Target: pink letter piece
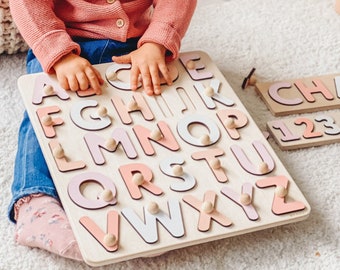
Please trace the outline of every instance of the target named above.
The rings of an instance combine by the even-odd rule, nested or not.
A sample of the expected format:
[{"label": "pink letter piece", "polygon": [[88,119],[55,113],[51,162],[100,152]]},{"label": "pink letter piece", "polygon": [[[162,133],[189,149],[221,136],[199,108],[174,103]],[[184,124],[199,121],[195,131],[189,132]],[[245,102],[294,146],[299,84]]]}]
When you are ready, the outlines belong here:
[{"label": "pink letter piece", "polygon": [[[71,180],[68,186],[68,193],[73,202],[79,206],[88,209],[99,209],[105,207],[109,205],[114,205],[117,203],[116,196],[116,189],[114,184],[111,179],[100,173],[92,172],[86,172],[81,174],[74,176]],[[111,190],[113,197],[111,201],[106,201],[100,198],[96,200],[87,199],[87,198],[83,196],[80,189],[81,185],[86,182],[95,182],[102,186],[106,190]]]},{"label": "pink letter piece", "polygon": [[[67,161],[67,159],[65,157],[59,158],[54,157],[56,164],[59,170],[59,171],[64,172],[80,169],[82,169],[86,167],[86,164],[82,161],[71,161],[73,162]],[[49,144],[52,154],[53,152],[53,150],[60,145],[58,141],[54,139],[49,142]]]},{"label": "pink letter piece", "polygon": [[310,102],[315,102],[315,99],[312,94],[315,93],[320,93],[328,100],[333,100],[334,98],[332,94],[323,84],[321,80],[320,80],[317,79],[312,81],[314,85],[314,86],[310,88],[306,87],[302,81],[296,81],[295,84],[296,86],[309,103]]},{"label": "pink letter piece", "polygon": [[151,183],[152,177],[153,179],[153,174],[149,167],[143,164],[139,163],[132,163],[134,164],[130,164],[119,166],[119,170],[131,196],[134,199],[138,199],[142,198],[142,194],[140,190],[138,185],[132,180],[134,174],[139,172],[143,175],[144,179],[143,183],[139,186],[141,186],[150,192],[155,195],[161,195],[163,192],[160,188],[155,185]]},{"label": "pink letter piece", "polygon": [[204,159],[206,160],[208,165],[214,174],[219,183],[223,183],[228,181],[227,175],[225,173],[223,168],[222,167],[218,168],[213,168],[211,165],[211,161],[217,157],[220,156],[224,155],[224,151],[222,149],[218,148],[213,148],[215,149],[211,149],[204,151],[196,152],[192,153],[192,158],[195,160],[200,160]]},{"label": "pink letter piece", "polygon": [[148,156],[154,155],[155,151],[150,143],[150,139],[161,145],[173,151],[177,151],[179,148],[179,146],[168,125],[163,121],[161,121],[157,124],[162,134],[162,138],[158,140],[155,140],[150,137],[151,131],[142,126],[136,124],[133,128],[134,133],[135,131],[136,136],[140,143],[146,155],[150,155]]},{"label": "pink letter piece", "polygon": [[209,230],[210,228],[211,219],[215,220],[216,222],[225,227],[229,227],[232,223],[230,220],[215,209],[214,209],[209,213],[206,212],[202,210],[202,206],[204,202],[210,202],[213,208],[215,204],[216,194],[212,191],[206,191],[204,196],[204,200],[203,202],[197,199],[191,195],[186,195],[182,198],[184,202],[185,202],[200,212],[199,220],[198,225],[198,230],[204,232]]},{"label": "pink letter piece", "polygon": [[60,111],[60,108],[57,106],[48,106],[50,107],[46,107],[37,109],[36,113],[37,113],[39,120],[45,135],[47,138],[51,138],[55,137],[56,133],[54,127],[60,125],[64,123],[63,119],[59,118],[52,118],[52,122],[51,125],[45,125],[42,120],[44,116],[46,116],[50,114],[56,113]]},{"label": "pink letter piece", "polygon": [[270,86],[268,93],[271,98],[275,101],[280,104],[291,106],[297,105],[302,103],[303,101],[303,100],[299,98],[291,99],[287,99],[280,96],[278,92],[279,92],[279,90],[287,88],[288,89],[292,87],[291,83],[287,82],[278,82],[280,83],[276,83]]},{"label": "pink letter piece", "polygon": [[[107,233],[105,234],[97,224],[89,217],[85,216],[81,217],[79,221],[100,244],[109,252],[113,252],[117,250],[118,249],[119,233],[119,214],[115,211],[109,211],[107,214]],[[104,240],[106,234],[112,234],[116,239],[116,244],[112,246],[107,245]]]},{"label": "pink letter piece", "polygon": [[[213,74],[210,72],[201,70],[205,69],[205,65],[203,63],[199,62],[200,58],[199,54],[195,53],[183,53],[180,57],[180,61],[181,61],[184,67],[189,74],[192,79],[195,80],[201,80],[208,79],[213,77]],[[187,67],[187,65],[188,61],[194,61],[195,65],[195,67],[191,69]]]},{"label": "pink letter piece", "polygon": [[[65,100],[69,99],[69,96],[65,90],[59,86],[58,82],[52,80],[47,74],[43,73],[36,77],[33,94],[32,101],[33,104],[38,105],[42,103],[42,99],[45,97],[52,96],[58,96],[61,100]],[[45,86],[50,84],[53,88],[53,93],[49,94],[44,93],[44,86]]]},{"label": "pink letter piece", "polygon": [[[302,202],[296,201],[291,202],[287,203],[285,201],[285,196],[281,197],[274,193],[274,195],[272,207],[272,212],[275,214],[279,215],[288,213],[305,209],[305,205]],[[287,189],[288,187],[289,180],[284,176],[273,176],[275,177],[270,177],[262,179],[256,181],[256,185],[260,188],[264,188],[274,186],[281,186]]]},{"label": "pink letter piece", "polygon": [[141,93],[137,92],[134,92],[133,95],[134,101],[136,102],[137,108],[128,108],[128,106],[124,104],[121,98],[117,96],[112,96],[111,100],[116,109],[116,110],[120,117],[122,122],[125,124],[131,124],[132,120],[129,114],[130,112],[139,111],[141,112],[144,118],[145,119],[149,121],[154,119],[154,116],[148,105],[144,99]]},{"label": "pink letter piece", "polygon": [[[107,148],[105,138],[103,138],[93,133],[89,133],[85,134],[84,139],[89,149],[94,161],[97,165],[101,165],[105,163],[105,160],[103,155],[100,150],[100,148],[104,148],[108,151],[112,152],[116,151],[116,149],[112,150]],[[133,144],[128,136],[128,134],[124,129],[120,128],[116,128],[112,133],[111,138],[115,139],[117,143],[117,145],[120,143],[124,149],[125,152],[127,156],[131,159],[133,159],[137,157],[137,153],[135,149]]]},{"label": "pink letter piece", "polygon": [[[253,205],[251,203],[247,205],[242,204],[240,197],[241,197],[238,193],[231,189],[227,187],[223,187],[220,192],[229,198],[237,204],[242,207],[242,208],[249,219],[250,220],[254,221],[258,219],[259,217],[257,212]],[[242,190],[241,194],[248,194],[252,199],[253,197],[253,188],[252,184],[248,183],[244,183],[242,186]]]},{"label": "pink letter piece", "polygon": [[[217,112],[217,115],[219,119],[224,126],[230,137],[234,140],[240,139],[240,135],[237,129],[239,129],[246,126],[248,122],[248,119],[246,115],[240,111],[236,109],[228,109],[226,110],[221,110]],[[224,124],[225,122],[228,118],[232,119],[234,123],[232,127],[229,127]]]},{"label": "pink letter piece", "polygon": [[261,172],[254,164],[250,162],[248,158],[244,153],[241,147],[237,145],[232,145],[230,148],[233,153],[239,162],[243,169],[252,174],[256,175],[260,175],[267,174],[273,170],[275,166],[274,160],[272,158],[263,144],[259,141],[253,141],[253,146],[262,159],[268,166],[268,170],[265,172]]}]

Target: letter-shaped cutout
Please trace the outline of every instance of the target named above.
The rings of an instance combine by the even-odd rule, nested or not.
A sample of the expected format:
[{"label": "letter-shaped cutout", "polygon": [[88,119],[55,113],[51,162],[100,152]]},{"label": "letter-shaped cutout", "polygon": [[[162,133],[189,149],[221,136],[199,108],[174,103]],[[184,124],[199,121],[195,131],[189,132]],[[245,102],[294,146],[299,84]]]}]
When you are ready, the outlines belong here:
[{"label": "letter-shaped cutout", "polygon": [[[155,185],[151,183],[152,177],[153,179],[153,174],[150,168],[144,164],[140,163],[132,163],[134,164],[129,164],[123,165],[119,167],[119,171],[127,187],[130,194],[133,199],[138,199],[142,198],[142,194],[139,187],[140,186],[152,193],[152,194],[157,195],[161,195],[163,192],[160,188]],[[135,173],[141,173],[144,179],[143,183],[139,185],[135,183],[134,184],[133,177]]]},{"label": "letter-shaped cutout", "polygon": [[312,94],[315,93],[320,93],[328,100],[333,100],[334,98],[332,94],[323,84],[321,80],[317,79],[312,81],[314,85],[315,86],[308,88],[310,87],[305,86],[305,84],[301,81],[300,80],[295,82],[295,84],[298,89],[308,102],[312,103],[315,102],[315,99]]},{"label": "letter-shaped cutout", "polygon": [[74,104],[71,109],[70,114],[71,118],[75,125],[83,129],[88,130],[94,131],[95,130],[99,130],[103,129],[107,127],[111,124],[111,120],[109,116],[99,116],[97,112],[93,112],[90,116],[91,119],[87,120],[84,119],[82,115],[83,110],[93,107],[96,107],[98,104],[96,100],[82,100],[84,101],[79,101]]},{"label": "letter-shaped cutout", "polygon": [[[58,96],[60,100],[65,100],[69,99],[69,96],[66,91],[62,88],[60,86],[58,82],[51,79],[47,74],[43,73],[41,73],[36,77],[33,92],[32,103],[36,105],[37,105],[41,104],[44,97],[53,96]],[[51,86],[54,90],[49,93],[44,92],[44,88],[46,85]]]},{"label": "letter-shaped cutout", "polygon": [[275,164],[273,159],[264,145],[259,141],[254,141],[252,144],[255,149],[262,159],[263,163],[267,165],[267,169],[264,172],[260,170],[260,166],[257,167],[252,163],[250,161],[243,151],[241,147],[237,145],[232,145],[230,148],[233,153],[241,166],[244,170],[254,175],[262,175],[270,173],[274,168]]},{"label": "letter-shaped cutout", "polygon": [[[109,252],[113,252],[118,250],[119,234],[119,214],[115,211],[109,211],[107,214],[107,226],[106,233],[103,232],[103,231],[90,217],[86,216],[81,217],[79,221],[83,226],[101,245]],[[116,241],[112,244],[113,243],[109,244],[105,242],[105,236],[108,236],[106,235],[110,235],[114,237]]]},{"label": "letter-shaped cutout", "polygon": [[50,106],[48,107],[38,108],[36,112],[43,130],[46,137],[48,138],[52,138],[56,136],[56,132],[55,131],[54,126],[62,125],[64,123],[63,119],[59,118],[51,118],[51,123],[48,124],[44,123],[44,117],[49,117],[50,114],[56,113],[60,111],[60,108],[57,106]]},{"label": "letter-shaped cutout", "polygon": [[[285,214],[288,213],[298,211],[305,209],[305,205],[301,202],[298,201],[286,202],[285,201],[286,194],[285,196],[279,196],[275,191],[272,206],[272,212],[277,215]],[[283,188],[288,191],[288,186],[289,180],[284,176],[273,176],[275,177],[270,177],[262,179],[256,181],[256,186],[260,188],[265,188],[274,186],[278,187],[278,186]]]},{"label": "letter-shaped cutout", "polygon": [[[230,199],[240,206],[241,206],[247,216],[249,220],[255,221],[259,218],[258,214],[255,208],[252,203],[253,197],[253,187],[251,183],[244,183],[242,186],[242,190],[241,195],[236,192],[230,188],[226,187],[223,187],[220,192]],[[245,194],[249,199],[249,202],[245,203],[242,201],[241,196]]]},{"label": "letter-shaped cutout", "polygon": [[133,209],[127,208],[122,209],[121,213],[142,238],[146,242],[150,244],[157,242],[159,237],[158,236],[157,221],[162,224],[165,229],[174,237],[179,238],[184,236],[184,227],[180,205],[177,200],[169,200],[168,202],[169,216],[164,211],[160,210],[156,214],[152,214],[144,208],[144,213],[145,221],[141,220],[139,216],[135,213]]},{"label": "letter-shaped cutout", "polygon": [[287,82],[280,82],[278,83],[272,84],[269,88],[268,93],[271,98],[278,103],[283,105],[292,106],[298,105],[302,103],[303,101],[303,100],[299,98],[291,99],[283,98],[283,97],[279,95],[279,90],[284,89],[288,89],[292,87],[291,83]]},{"label": "letter-shaped cutout", "polygon": [[[201,62],[199,61],[201,56],[197,53],[182,53],[179,58],[187,72],[189,73],[190,77],[194,80],[201,80],[208,79],[213,77],[212,73],[208,71],[201,71],[205,69],[205,65]],[[189,61],[193,61],[194,65],[192,68],[187,66]]]},{"label": "letter-shaped cutout", "polygon": [[216,149],[209,149],[209,150],[192,153],[192,158],[195,160],[200,160],[205,159],[208,165],[214,174],[219,183],[224,183],[228,181],[228,180],[227,176],[221,166],[217,166],[215,165],[220,163],[219,159],[216,158],[219,156],[225,155],[223,150],[219,148],[214,148]]},{"label": "letter-shaped cutout", "polygon": [[134,92],[133,95],[133,100],[136,104],[136,108],[129,108],[129,106],[124,104],[123,100],[118,96],[112,96],[111,100],[117,112],[120,117],[122,122],[125,124],[131,124],[132,120],[129,113],[137,111],[141,112],[145,120],[146,120],[150,121],[154,119],[154,116],[143,96],[142,94],[138,92]]},{"label": "letter-shaped cutout", "polygon": [[[212,145],[218,141],[220,137],[220,131],[218,127],[214,121],[203,115],[187,115],[189,116],[183,118],[178,121],[177,125],[177,129],[178,133],[184,141],[185,141],[189,144],[196,146],[207,146]],[[189,126],[196,124],[197,124],[205,126],[208,130],[209,131],[208,133],[209,141],[204,143],[200,138],[195,137],[190,133],[190,129]],[[206,135],[208,134],[202,134],[202,136]]]},{"label": "letter-shaped cutout", "polygon": [[234,105],[234,101],[225,97],[220,94],[219,95],[219,90],[221,82],[217,79],[212,79],[210,83],[210,87],[213,89],[214,93],[211,97],[206,95],[205,93],[205,89],[206,87],[200,82],[195,82],[194,87],[202,99],[208,109],[215,109],[216,107],[214,100],[217,101],[226,106],[232,106]]},{"label": "letter-shaped cutout", "polygon": [[[92,157],[94,161],[97,165],[101,165],[105,163],[105,160],[100,148],[106,149],[108,151],[112,152],[116,151],[117,146],[113,149],[109,149],[106,144],[106,140],[98,135],[94,133],[88,133],[84,135],[84,139],[88,147]],[[137,153],[132,142],[129,137],[127,132],[121,128],[117,128],[112,131],[111,138],[115,140],[117,144],[121,144],[128,158],[133,159],[137,157]]]},{"label": "letter-shaped cutout", "polygon": [[[184,202],[185,202],[194,208],[199,211],[200,214],[198,224],[198,230],[204,232],[209,230],[211,225],[211,220],[213,219],[214,220],[221,225],[225,227],[229,227],[232,223],[229,219],[215,209],[216,192],[212,191],[206,191],[205,193],[203,202],[195,198],[194,196],[190,195],[186,195],[182,198]],[[205,207],[205,205],[209,205],[209,207]]]},{"label": "letter-shaped cutout", "polygon": [[182,192],[183,191],[187,191],[195,187],[196,183],[196,179],[190,174],[184,171],[182,175],[176,176],[174,172],[173,171],[173,165],[181,164],[181,166],[185,162],[183,158],[181,156],[177,155],[172,155],[167,158],[162,160],[159,165],[162,172],[167,175],[173,177],[182,179],[183,181],[179,183],[172,183],[170,186],[171,190]]},{"label": "letter-shaped cutout", "polygon": [[[86,173],[79,174],[73,177],[70,181],[68,188],[68,192],[69,196],[74,203],[79,206],[86,209],[98,209],[103,208],[110,205],[114,205],[117,203],[116,194],[116,188],[112,180],[106,176],[100,173],[94,172],[84,172]],[[87,182],[91,182],[96,183],[102,187],[103,187],[103,190],[107,190],[111,191],[112,197],[111,199],[107,201],[102,198],[99,195],[96,200],[86,198],[81,192],[81,185]]]},{"label": "letter-shaped cutout", "polygon": [[157,125],[162,135],[160,139],[158,140],[153,139],[151,135],[151,131],[144,127],[140,125],[136,125],[132,128],[135,133],[137,138],[143,149],[145,154],[150,156],[155,154],[155,150],[154,149],[150,143],[150,140],[154,141],[159,144],[173,151],[177,151],[179,148],[179,146],[175,138],[166,122],[162,121],[161,121],[157,123]]},{"label": "letter-shaped cutout", "polygon": [[[217,112],[217,115],[219,119],[224,126],[229,135],[233,140],[237,140],[241,137],[239,132],[237,130],[246,126],[248,122],[248,118],[247,117],[244,113],[239,110],[235,109],[227,109],[225,110],[221,110]],[[231,126],[225,123],[229,120],[233,121],[232,122]]]}]

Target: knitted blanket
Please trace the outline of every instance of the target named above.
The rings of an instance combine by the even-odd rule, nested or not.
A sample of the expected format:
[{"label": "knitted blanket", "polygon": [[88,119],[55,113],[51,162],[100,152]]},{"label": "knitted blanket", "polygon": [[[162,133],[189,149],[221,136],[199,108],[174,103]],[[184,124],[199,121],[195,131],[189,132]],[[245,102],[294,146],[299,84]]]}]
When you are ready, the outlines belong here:
[{"label": "knitted blanket", "polygon": [[0,54],[13,54],[19,52],[25,52],[28,48],[27,44],[24,41],[14,23],[10,13],[9,4],[9,0],[0,0]]}]

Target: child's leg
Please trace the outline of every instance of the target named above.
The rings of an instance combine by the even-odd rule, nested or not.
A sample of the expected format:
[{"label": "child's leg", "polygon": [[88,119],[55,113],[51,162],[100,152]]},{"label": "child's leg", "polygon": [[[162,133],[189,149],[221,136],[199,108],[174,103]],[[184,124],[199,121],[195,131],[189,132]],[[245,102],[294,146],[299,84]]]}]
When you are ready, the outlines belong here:
[{"label": "child's leg", "polygon": [[73,233],[65,213],[58,200],[50,196],[39,194],[34,194],[21,199],[17,202],[15,208],[19,211],[15,211],[17,223],[16,230],[16,240],[18,244],[26,246],[41,248],[64,257],[82,261],[82,257]]},{"label": "child's leg", "polygon": [[[61,228],[51,234],[50,230],[57,230],[57,227],[53,227],[49,223],[52,217],[60,217],[59,221],[63,220],[63,226],[69,227],[68,221],[62,208],[58,202],[58,196],[39,145],[26,111],[20,127],[18,139],[18,146],[14,170],[14,177],[12,185],[12,191],[13,197],[10,203],[9,210],[9,217],[11,221],[17,222],[18,242],[20,244],[30,246],[37,246],[49,250],[64,256],[79,259],[79,249],[75,242],[73,234],[67,233],[65,237],[61,231],[65,230]],[[45,235],[49,235],[48,242],[58,243],[52,251],[50,246],[38,245],[29,241],[29,237],[30,232],[34,238],[33,232],[37,227]],[[27,67],[29,73],[37,72],[41,71],[41,66],[33,61],[37,60],[34,57]],[[32,210],[34,214],[39,213],[38,203],[46,215],[42,218],[32,220]],[[70,252],[64,255],[64,251],[72,242],[74,246],[74,252]],[[30,201],[31,194],[44,194],[45,196]],[[50,200],[43,200],[40,198],[48,198]],[[17,220],[14,216],[16,211]],[[51,203],[52,200],[57,203]],[[76,255],[69,255],[69,253],[74,254]]]}]

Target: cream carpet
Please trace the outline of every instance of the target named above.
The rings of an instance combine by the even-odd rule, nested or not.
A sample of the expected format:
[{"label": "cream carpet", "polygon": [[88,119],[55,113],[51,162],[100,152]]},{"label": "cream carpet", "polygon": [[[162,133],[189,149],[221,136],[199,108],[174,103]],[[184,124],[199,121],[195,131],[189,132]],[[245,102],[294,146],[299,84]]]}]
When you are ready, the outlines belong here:
[{"label": "cream carpet", "polygon": [[[242,81],[252,67],[256,67],[258,79],[264,81],[285,79],[336,73],[340,72],[340,16],[334,12],[334,0],[199,0],[198,7],[182,47],[182,51],[202,50],[208,53],[234,89],[261,129],[265,129],[266,122],[274,118],[252,88],[245,90],[241,89]],[[340,247],[339,243],[340,229],[340,144],[336,144],[293,151],[281,151],[272,139],[271,144],[308,200],[312,209],[310,217],[305,221],[173,251],[154,258],[141,258],[104,267],[98,269],[248,269],[340,269]],[[14,225],[7,220],[7,207],[9,200],[17,138],[17,131],[24,108],[16,86],[16,78],[24,72],[24,54],[0,55],[1,86],[0,113],[0,145],[1,149],[0,170],[0,200],[1,208],[0,229],[2,242],[0,246],[0,270],[25,269],[91,269],[87,265],[62,258],[41,250],[18,246],[14,242]]]}]

